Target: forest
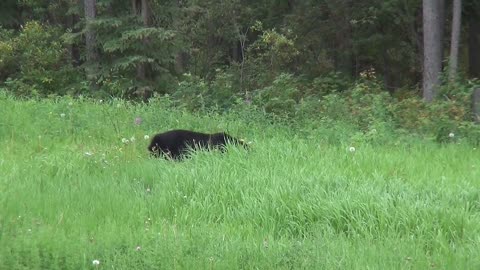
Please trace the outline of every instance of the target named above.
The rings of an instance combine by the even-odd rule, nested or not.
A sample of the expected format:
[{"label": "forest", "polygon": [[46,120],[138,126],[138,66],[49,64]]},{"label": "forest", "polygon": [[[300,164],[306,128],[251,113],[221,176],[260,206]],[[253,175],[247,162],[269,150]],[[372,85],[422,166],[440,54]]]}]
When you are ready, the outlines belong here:
[{"label": "forest", "polygon": [[[480,0],[115,0],[1,0],[0,9],[0,269],[468,269],[480,269],[480,148]],[[188,150],[188,158],[176,160],[149,155],[156,134],[178,129],[214,134],[226,132],[241,143],[222,145],[221,151]],[[212,137],[202,137],[204,142],[212,144]]]},{"label": "forest", "polygon": [[[478,106],[471,106],[480,99],[480,93],[475,93],[480,75],[480,0],[448,1],[390,0],[353,1],[349,0],[325,1],[272,0],[256,1],[243,0],[163,1],[138,0],[124,1],[98,0],[21,1],[7,0],[2,3],[0,15],[0,88],[18,97],[87,96],[97,98],[120,98],[144,102],[153,97],[167,97],[173,104],[191,110],[230,110],[242,103],[250,105],[274,117],[296,121],[328,115],[330,105],[345,109],[342,113],[354,118],[363,111],[374,111],[372,100],[379,99],[397,127],[409,130],[424,125],[412,117],[412,111],[420,112],[422,122],[436,122],[433,126],[447,126],[452,129],[478,118]],[[439,123],[438,115],[445,118]],[[361,125],[359,118],[354,124]]]}]

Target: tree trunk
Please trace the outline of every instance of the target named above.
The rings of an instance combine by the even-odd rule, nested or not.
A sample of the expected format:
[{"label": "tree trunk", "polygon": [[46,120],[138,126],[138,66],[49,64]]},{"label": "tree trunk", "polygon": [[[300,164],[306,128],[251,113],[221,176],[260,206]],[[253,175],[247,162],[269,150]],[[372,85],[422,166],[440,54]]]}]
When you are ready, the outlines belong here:
[{"label": "tree trunk", "polygon": [[461,22],[462,0],[454,0],[453,5],[453,12],[452,25],[450,54],[449,65],[449,82],[453,82],[455,80],[457,72],[458,64],[459,43],[460,41]]},{"label": "tree trunk", "polygon": [[[77,67],[81,65],[82,63],[79,49],[78,44],[74,43],[70,44],[69,44],[67,48],[68,50],[72,66]],[[78,15],[74,14],[70,14],[72,15],[67,15],[65,24],[67,28],[69,28],[73,29],[75,25],[79,20]],[[74,4],[79,5],[79,2]]]},{"label": "tree trunk", "polygon": [[[142,17],[143,25],[147,28],[150,24],[151,12],[148,4],[148,0],[132,0],[132,3],[133,13],[138,16],[138,15]],[[137,78],[143,81],[146,79],[146,72],[147,68],[146,63],[138,63],[136,68]],[[142,41],[144,45],[148,45],[148,41],[145,37]]]},{"label": "tree trunk", "polygon": [[430,102],[436,97],[437,90],[440,85],[440,74],[442,70],[442,32],[443,28],[442,17],[442,7],[444,7],[443,0],[423,0],[423,23],[424,49],[423,82],[423,97],[425,101]]},{"label": "tree trunk", "polygon": [[[174,65],[174,69],[177,75],[182,74],[186,71],[186,70],[189,63],[189,56],[190,56],[186,51],[181,49],[181,50],[176,53]],[[179,0],[175,1],[175,6],[180,12],[179,11],[180,15],[182,11],[181,11],[184,7],[186,3],[185,4],[183,0]],[[181,28],[184,25],[178,25],[181,24],[181,20],[174,20],[173,24],[175,29]]]},{"label": "tree trunk", "polygon": [[480,88],[476,88],[478,89],[475,89],[472,95],[472,104],[473,108],[472,109],[474,120],[476,123],[480,123]]},{"label": "tree trunk", "polygon": [[474,16],[474,18],[470,19],[469,22],[468,44],[469,48],[469,73],[471,77],[480,78],[480,18]]},{"label": "tree trunk", "polygon": [[96,0],[84,0],[84,8],[86,24],[85,43],[86,41],[86,74],[87,78],[91,83],[92,89],[97,89],[96,79],[97,69],[94,67],[97,65],[98,57],[98,53],[96,49],[96,39],[94,30],[90,27],[89,23],[96,18]]}]

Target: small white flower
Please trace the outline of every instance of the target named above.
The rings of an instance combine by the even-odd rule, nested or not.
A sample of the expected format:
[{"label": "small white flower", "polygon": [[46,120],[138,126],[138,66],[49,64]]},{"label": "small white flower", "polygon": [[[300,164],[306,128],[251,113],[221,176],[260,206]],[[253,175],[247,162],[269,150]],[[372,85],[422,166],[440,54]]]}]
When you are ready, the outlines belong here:
[{"label": "small white flower", "polygon": [[146,140],[148,140],[150,138],[149,135],[145,135],[144,138]]},{"label": "small white flower", "polygon": [[452,132],[450,133],[449,134],[448,136],[451,138],[454,138],[455,134]]},{"label": "small white flower", "polygon": [[122,140],[122,143],[127,144],[129,143],[129,140],[125,138],[122,138],[121,142]]},{"label": "small white flower", "polygon": [[135,251],[140,251],[141,250],[141,246],[137,246],[135,249],[137,250]]},{"label": "small white flower", "polygon": [[103,103],[103,100],[101,99],[98,101],[101,103]]},{"label": "small white flower", "polygon": [[91,156],[94,154],[92,152],[88,152],[88,151],[84,153],[86,156]]},{"label": "small white flower", "polygon": [[135,141],[135,137],[133,135],[130,139],[131,142],[134,142]]},{"label": "small white flower", "polygon": [[150,192],[151,190],[152,189],[148,188],[147,187],[146,192]]},{"label": "small white flower", "polygon": [[30,232],[33,230],[29,229],[26,231]]},{"label": "small white flower", "polygon": [[92,263],[93,265],[98,266],[100,263],[100,261],[98,260],[93,260]]},{"label": "small white flower", "polygon": [[348,150],[353,153],[354,152],[356,151],[355,147],[351,146],[351,148],[350,146]]},{"label": "small white flower", "polygon": [[61,113],[60,116],[61,118],[62,116],[62,118],[66,116],[66,114],[65,113]]}]

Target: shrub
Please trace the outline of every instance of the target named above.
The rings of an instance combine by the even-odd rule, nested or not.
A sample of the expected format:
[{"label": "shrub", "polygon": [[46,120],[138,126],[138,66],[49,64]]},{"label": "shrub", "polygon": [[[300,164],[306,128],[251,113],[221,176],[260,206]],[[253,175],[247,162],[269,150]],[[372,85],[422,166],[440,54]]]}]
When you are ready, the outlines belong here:
[{"label": "shrub", "polygon": [[185,108],[189,110],[194,111],[202,109],[205,109],[206,105],[205,97],[208,96],[209,88],[208,84],[204,80],[197,76],[189,74],[184,74],[184,80],[178,83],[178,87],[170,94],[173,100],[175,105],[179,107]]},{"label": "shrub", "polygon": [[6,84],[13,93],[20,96],[45,96],[51,94],[64,94],[71,83],[78,80],[78,74],[68,63],[67,52],[60,41],[61,30],[54,27],[43,25],[35,21],[27,22],[16,36],[11,33],[5,34],[5,30],[1,35],[9,38],[4,41],[0,42],[0,64],[0,69],[5,72]]},{"label": "shrub", "polygon": [[312,81],[311,85],[311,89],[309,90],[309,94],[321,96],[334,93],[343,92],[347,91],[351,85],[351,83],[348,78],[339,72],[331,72],[326,75],[316,78]]},{"label": "shrub", "polygon": [[254,103],[258,105],[268,113],[284,117],[290,117],[294,115],[296,111],[298,102],[300,100],[301,96],[298,86],[299,84],[297,79],[292,74],[281,74],[273,81],[272,85],[268,86],[256,91],[254,99]]}]

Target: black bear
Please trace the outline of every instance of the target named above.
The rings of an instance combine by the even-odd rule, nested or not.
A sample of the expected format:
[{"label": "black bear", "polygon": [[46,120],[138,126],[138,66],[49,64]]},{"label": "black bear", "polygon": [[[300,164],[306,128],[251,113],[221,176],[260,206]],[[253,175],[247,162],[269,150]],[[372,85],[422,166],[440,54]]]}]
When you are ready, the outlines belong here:
[{"label": "black bear", "polygon": [[161,156],[177,160],[181,159],[188,153],[189,149],[211,149],[209,148],[219,149],[223,152],[228,142],[229,143],[242,146],[246,148],[247,146],[243,141],[232,137],[225,133],[206,134],[187,130],[173,130],[158,134],[153,137],[149,146],[148,149],[156,158]]}]

